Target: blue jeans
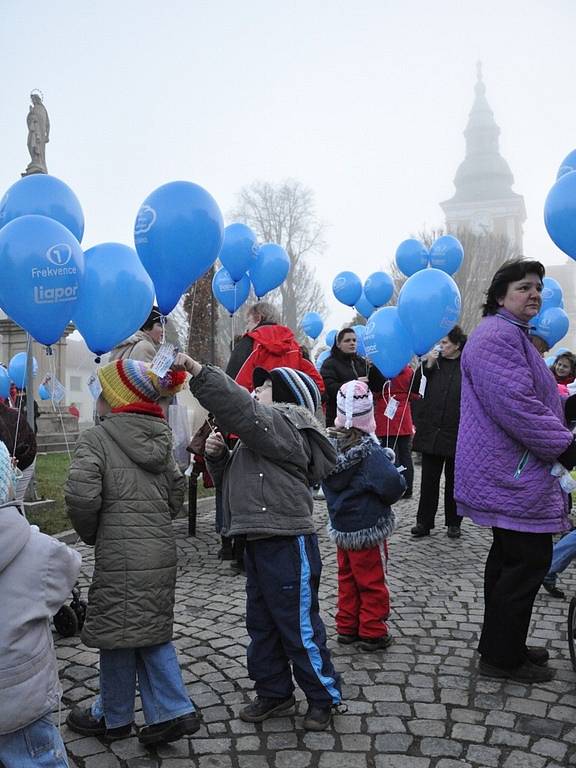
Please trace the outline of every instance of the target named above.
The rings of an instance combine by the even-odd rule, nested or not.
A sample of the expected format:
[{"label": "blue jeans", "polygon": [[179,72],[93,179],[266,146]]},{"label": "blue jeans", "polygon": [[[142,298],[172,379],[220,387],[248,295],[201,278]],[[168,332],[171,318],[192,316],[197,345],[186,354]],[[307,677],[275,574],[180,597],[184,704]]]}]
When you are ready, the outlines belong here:
[{"label": "blue jeans", "polygon": [[92,714],[98,718],[104,716],[107,728],[116,728],[133,723],[137,679],[146,724],[150,725],[170,720],[195,711],[195,708],[185,688],[175,650],[171,642],[158,645],[134,649],[100,649],[100,695],[92,706]]},{"label": "blue jeans", "polygon": [[66,752],[59,730],[54,724],[49,714],[23,728],[10,734],[0,735],[0,760],[6,768],[69,768]]},{"label": "blue jeans", "polygon": [[557,575],[565,570],[572,560],[576,559],[576,529],[570,532],[563,537],[554,545],[552,561],[549,571],[544,580],[546,583],[553,584],[555,583]]}]

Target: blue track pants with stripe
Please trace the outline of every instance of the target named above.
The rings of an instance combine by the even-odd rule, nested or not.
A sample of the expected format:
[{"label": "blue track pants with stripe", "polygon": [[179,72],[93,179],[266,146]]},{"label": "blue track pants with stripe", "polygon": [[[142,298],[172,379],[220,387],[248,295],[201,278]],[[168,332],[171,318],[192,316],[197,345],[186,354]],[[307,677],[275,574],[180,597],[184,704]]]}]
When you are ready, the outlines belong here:
[{"label": "blue track pants with stripe", "polygon": [[325,627],[319,615],[318,590],[322,564],[316,534],[294,537],[277,537],[247,541],[245,555],[247,586],[246,624],[251,640],[247,653],[249,677],[255,682],[256,693],[263,698],[288,698],[294,689],[290,664],[296,681],[305,694],[308,701],[323,706],[340,703],[341,697],[339,677],[335,671],[327,648]]}]

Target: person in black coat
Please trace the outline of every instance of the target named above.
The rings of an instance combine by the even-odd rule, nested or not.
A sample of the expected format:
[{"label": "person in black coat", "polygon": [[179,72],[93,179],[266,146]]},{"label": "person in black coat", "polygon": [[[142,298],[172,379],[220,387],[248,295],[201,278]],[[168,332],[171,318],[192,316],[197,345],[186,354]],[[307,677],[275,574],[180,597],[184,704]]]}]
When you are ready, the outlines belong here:
[{"label": "person in black coat", "polygon": [[423,368],[416,370],[413,391],[418,392],[421,386],[421,376],[425,377],[426,385],[422,400],[418,402],[415,411],[415,432],[412,449],[422,453],[422,469],[420,497],[416,524],[410,531],[415,538],[427,536],[433,528],[438,507],[440,482],[443,469],[445,478],[444,508],[448,537],[457,539],[461,534],[461,519],[457,514],[454,496],[454,469],[460,410],[460,395],[461,383],[460,356],[467,337],[459,326],[455,326],[427,356]]},{"label": "person in black coat", "polygon": [[325,384],[326,427],[333,426],[336,415],[336,401],[338,392],[341,386],[348,381],[357,380],[367,383],[372,391],[380,391],[385,380],[377,370],[364,358],[357,354],[357,342],[356,333],[353,328],[343,328],[337,335],[331,350],[330,356],[322,364],[320,372]]}]

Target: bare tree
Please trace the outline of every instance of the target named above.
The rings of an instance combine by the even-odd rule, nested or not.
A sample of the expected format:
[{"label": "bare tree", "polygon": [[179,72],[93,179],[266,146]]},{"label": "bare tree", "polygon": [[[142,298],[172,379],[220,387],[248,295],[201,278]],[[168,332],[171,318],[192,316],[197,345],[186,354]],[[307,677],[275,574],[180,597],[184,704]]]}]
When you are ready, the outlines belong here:
[{"label": "bare tree", "polygon": [[313,192],[298,181],[290,179],[278,184],[258,181],[242,189],[238,195],[237,203],[231,214],[232,219],[246,224],[252,228],[260,242],[273,242],[282,245],[287,252],[291,262],[291,271],[282,286],[266,298],[281,307],[282,322],[297,332],[299,320],[306,311],[313,310],[326,317],[327,312],[323,291],[315,276],[314,269],[306,260],[322,253],[324,249],[323,226],[315,212]]}]

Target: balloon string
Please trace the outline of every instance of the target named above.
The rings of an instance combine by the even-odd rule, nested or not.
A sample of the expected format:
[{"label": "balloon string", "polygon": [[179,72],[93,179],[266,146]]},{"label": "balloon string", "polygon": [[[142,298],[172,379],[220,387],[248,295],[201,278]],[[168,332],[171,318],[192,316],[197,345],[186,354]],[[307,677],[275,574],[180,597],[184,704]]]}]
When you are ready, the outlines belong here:
[{"label": "balloon string", "polygon": [[194,283],[192,294],[190,310],[189,315],[189,325],[187,337],[187,341],[185,353],[189,353],[190,349],[190,345],[192,329],[192,325],[193,315],[195,303],[196,291],[197,283]]},{"label": "balloon string", "polygon": [[[19,428],[23,404],[23,396],[21,392],[18,401],[18,412],[12,456],[12,458],[15,458],[17,441],[18,441]],[[26,335],[27,340],[25,369],[26,373],[22,383],[30,384],[26,381],[28,357],[31,352],[31,337],[28,332]],[[28,393],[29,385],[27,388],[27,407],[28,405]]]},{"label": "balloon string", "polygon": [[[389,378],[384,384],[382,390],[382,396],[387,407],[388,401],[386,398],[386,394],[385,394],[387,387],[389,392],[388,399],[391,397],[391,381]],[[389,437],[390,419],[386,417],[386,444],[388,447]]]}]

